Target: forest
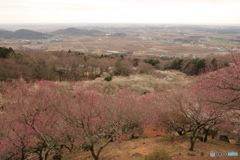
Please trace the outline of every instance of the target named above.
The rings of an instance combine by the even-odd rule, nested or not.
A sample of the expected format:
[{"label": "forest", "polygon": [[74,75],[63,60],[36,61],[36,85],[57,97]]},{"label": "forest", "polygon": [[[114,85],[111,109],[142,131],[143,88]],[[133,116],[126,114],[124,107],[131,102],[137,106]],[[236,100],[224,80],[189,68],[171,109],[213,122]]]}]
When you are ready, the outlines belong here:
[{"label": "forest", "polygon": [[[232,53],[228,55],[202,58],[171,58],[167,59],[159,58],[124,56],[90,55],[82,53],[66,52],[52,52],[28,50],[14,50],[10,48],[0,47],[0,103],[1,107],[0,116],[0,160],[33,159],[45,160],[52,159],[57,160],[68,159],[67,155],[76,152],[82,153],[88,152],[92,160],[101,160],[102,152],[112,143],[125,143],[126,139],[140,139],[144,137],[145,128],[161,131],[165,135],[177,134],[179,137],[188,136],[188,151],[197,150],[196,143],[208,143],[209,137],[216,138],[218,131],[225,132],[220,139],[230,143],[230,139],[240,145],[240,130],[239,126],[240,110],[240,53]],[[152,78],[143,80],[148,86],[153,85],[152,89],[141,92],[116,82],[123,77],[131,80],[133,76],[144,77],[155,77],[158,82],[156,86]],[[166,87],[162,83],[176,84],[172,87]],[[177,77],[166,76],[171,73],[177,75]],[[149,155],[138,158],[147,160]],[[180,82],[180,75],[184,77]],[[167,159],[172,159],[170,154]],[[133,83],[138,84],[137,79]]]}]

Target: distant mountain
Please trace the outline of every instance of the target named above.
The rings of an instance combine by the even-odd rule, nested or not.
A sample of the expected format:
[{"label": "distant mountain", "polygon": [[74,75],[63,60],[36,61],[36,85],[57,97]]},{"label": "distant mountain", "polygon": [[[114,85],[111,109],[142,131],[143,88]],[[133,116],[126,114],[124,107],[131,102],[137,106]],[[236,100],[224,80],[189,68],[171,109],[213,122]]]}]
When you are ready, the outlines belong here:
[{"label": "distant mountain", "polygon": [[29,30],[23,29],[19,30],[18,30],[13,33],[12,38],[25,39],[46,39],[49,35],[39,32]]},{"label": "distant mountain", "polygon": [[[57,36],[61,35],[66,36],[103,36],[108,35],[106,32],[104,32],[97,30],[92,30],[73,28],[65,28],[67,29],[62,29],[52,32],[48,34],[43,33],[35,31],[25,29],[21,29],[14,32],[9,31],[1,29],[0,30],[0,38],[4,38],[9,39],[13,38],[20,39],[30,39],[28,40],[35,39],[45,39],[52,36]],[[124,33],[115,33],[111,34],[110,33],[109,36],[118,37],[123,37],[128,36]]]},{"label": "distant mountain", "polygon": [[21,30],[18,30],[14,32],[4,30],[0,30],[0,37],[2,38],[11,39],[9,38],[25,39],[46,39],[46,38],[51,35],[49,35],[39,32],[23,29],[19,29]]},{"label": "distant mountain", "polygon": [[0,30],[0,38],[10,38],[10,37],[13,33],[14,32],[4,30]]},{"label": "distant mountain", "polygon": [[52,32],[52,34],[57,35],[63,35],[76,36],[74,35],[79,36],[102,36],[106,34],[107,33],[101,32],[103,31],[93,30],[78,29],[76,28],[66,28],[68,29],[63,29]]}]

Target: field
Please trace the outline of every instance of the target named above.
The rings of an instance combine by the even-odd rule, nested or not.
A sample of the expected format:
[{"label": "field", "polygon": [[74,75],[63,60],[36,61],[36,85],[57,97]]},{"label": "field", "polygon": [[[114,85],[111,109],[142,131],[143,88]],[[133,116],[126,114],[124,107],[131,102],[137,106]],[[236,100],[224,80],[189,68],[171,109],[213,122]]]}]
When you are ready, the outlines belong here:
[{"label": "field", "polygon": [[214,45],[219,46],[232,47],[237,47],[237,45],[236,44],[232,44],[224,42],[214,41],[207,41],[202,43],[205,43],[203,44]]},{"label": "field", "polygon": [[[50,51],[69,51],[67,50],[96,54],[133,53],[137,55],[151,55],[155,56],[168,55],[172,56],[175,55],[180,55],[185,56],[194,55],[207,56],[205,55],[228,54],[229,49],[238,48],[239,34],[225,34],[213,32],[210,32],[205,28],[212,29],[211,26],[198,30],[194,28],[186,27],[174,28],[167,26],[157,26],[151,27],[141,26],[125,26],[121,28],[94,26],[96,27],[84,27],[87,29],[93,29],[101,31],[105,33],[111,33],[104,36],[74,35],[55,35],[47,39],[39,39],[35,40],[27,39],[4,39],[0,37],[0,45],[2,46],[11,47],[15,49],[29,48]],[[47,30],[36,28],[28,28],[48,33],[53,29]],[[124,36],[111,36],[112,33],[117,33],[124,34]]]},{"label": "field", "polygon": [[[65,41],[48,44],[46,46],[49,51],[54,51],[61,50],[68,51],[69,49],[73,51],[81,51],[89,53],[106,53],[109,51],[116,51],[124,53],[131,52],[135,54],[144,55],[154,55],[158,56],[163,55],[171,55],[200,54],[217,54],[219,51],[215,49],[210,49],[206,48],[196,47],[194,45],[190,45],[186,46],[179,44],[171,44],[166,42],[162,42],[153,40],[142,40],[138,38],[132,37],[124,37],[120,38],[112,37],[77,37],[79,38],[74,38],[68,41]],[[43,47],[45,47],[45,46],[44,44]]]}]

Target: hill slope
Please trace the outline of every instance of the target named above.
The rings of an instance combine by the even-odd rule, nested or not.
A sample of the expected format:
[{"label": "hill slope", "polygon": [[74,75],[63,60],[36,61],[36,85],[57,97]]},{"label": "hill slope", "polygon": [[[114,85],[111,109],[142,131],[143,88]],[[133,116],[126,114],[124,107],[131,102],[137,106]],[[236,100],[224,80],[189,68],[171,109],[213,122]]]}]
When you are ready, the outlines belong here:
[{"label": "hill slope", "polygon": [[[197,141],[196,143],[195,150],[190,152],[188,149],[189,145],[189,137],[185,136],[177,136],[173,141],[169,136],[163,135],[165,136],[161,136],[149,138],[143,138],[132,140],[127,141],[123,141],[119,143],[113,143],[109,144],[106,148],[104,148],[102,153],[100,156],[100,160],[144,160],[144,156],[150,154],[155,151],[162,150],[167,151],[173,160],[194,160],[192,159],[201,160],[212,160],[216,159],[227,160],[238,160],[240,156],[230,157],[225,156],[219,157],[210,157],[210,151],[219,152],[236,152],[240,153],[240,146],[238,146],[210,138],[207,142],[203,142]],[[63,158],[63,160],[80,160],[78,159],[92,160],[90,153],[85,151],[79,152],[81,151],[76,151],[71,154],[66,153]],[[189,156],[188,153],[196,155],[194,156]],[[134,154],[138,155],[140,156],[134,156]]]},{"label": "hill slope", "polygon": [[71,28],[66,28],[68,29],[63,29],[52,32],[52,34],[57,35],[66,35],[75,36],[73,35],[80,36],[101,36],[105,35],[105,33],[97,30],[87,30],[83,29]]},{"label": "hill slope", "polygon": [[43,33],[29,30],[23,29],[19,30],[18,30],[13,33],[12,38],[25,39],[43,39],[47,38],[48,35],[47,35]]},{"label": "hill slope", "polygon": [[5,30],[0,30],[0,38],[10,38],[13,33],[13,32]]},{"label": "hill slope", "polygon": [[19,29],[21,30],[18,30],[14,32],[4,30],[0,30],[0,37],[2,38],[11,39],[9,38],[24,39],[44,39],[51,35],[48,35],[43,33],[30,30],[23,29]]}]

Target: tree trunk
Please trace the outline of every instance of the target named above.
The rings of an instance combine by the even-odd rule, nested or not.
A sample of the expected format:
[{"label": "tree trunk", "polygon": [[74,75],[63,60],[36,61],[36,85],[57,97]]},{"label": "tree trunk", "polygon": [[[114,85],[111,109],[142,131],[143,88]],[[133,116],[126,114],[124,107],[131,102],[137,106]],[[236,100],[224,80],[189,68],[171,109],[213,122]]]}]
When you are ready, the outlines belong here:
[{"label": "tree trunk", "polygon": [[195,137],[190,137],[190,146],[189,150],[192,151],[193,151],[196,139]]},{"label": "tree trunk", "polygon": [[57,153],[53,156],[53,160],[62,160],[62,153]]},{"label": "tree trunk", "polygon": [[238,130],[238,134],[237,135],[235,144],[238,145],[240,145],[240,130]]},{"label": "tree trunk", "polygon": [[207,139],[208,133],[205,133],[203,138],[203,142],[207,142]]},{"label": "tree trunk", "polygon": [[49,159],[48,158],[48,157],[50,150],[46,151],[46,153],[44,155],[45,160]]},{"label": "tree trunk", "polygon": [[96,155],[94,151],[94,146],[92,144],[89,148],[89,149],[91,152],[92,156],[94,160],[98,160],[99,158],[100,157]]},{"label": "tree trunk", "polygon": [[25,160],[25,151],[26,150],[22,149],[21,154],[21,160]]},{"label": "tree trunk", "polygon": [[39,154],[39,160],[43,160],[42,151],[42,150],[41,148],[38,154]]},{"label": "tree trunk", "polygon": [[207,128],[203,128],[204,131],[203,142],[207,142],[207,137],[209,134],[209,130],[210,132],[211,127]]},{"label": "tree trunk", "polygon": [[191,137],[190,138],[190,146],[189,150],[192,151],[193,151],[196,139],[197,139],[199,132],[199,128],[194,130],[193,129],[193,133]]}]

